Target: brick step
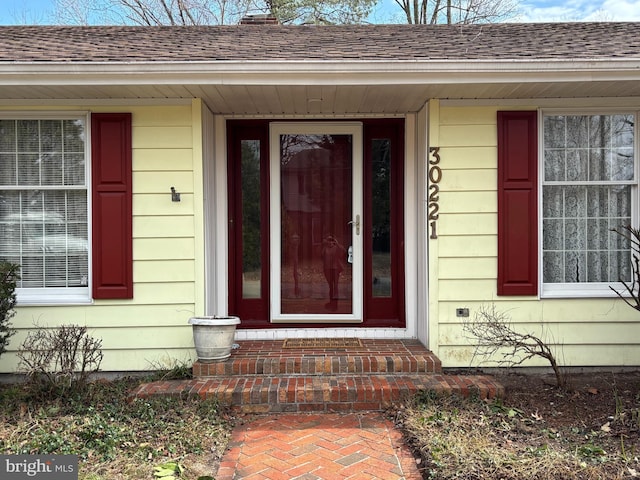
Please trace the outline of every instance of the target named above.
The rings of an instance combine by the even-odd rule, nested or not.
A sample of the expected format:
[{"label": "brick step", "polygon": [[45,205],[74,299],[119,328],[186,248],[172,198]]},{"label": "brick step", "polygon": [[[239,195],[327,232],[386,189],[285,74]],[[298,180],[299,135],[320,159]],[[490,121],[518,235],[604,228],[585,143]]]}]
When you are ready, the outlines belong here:
[{"label": "brick step", "polygon": [[396,339],[392,340],[362,339],[359,346],[320,348],[316,347],[286,348],[282,341],[240,341],[228,360],[212,363],[194,363],[192,380],[159,381],[141,385],[131,392],[130,398],[170,395],[195,395],[204,398],[216,398],[222,403],[236,410],[255,413],[284,412],[346,412],[382,410],[421,391],[430,391],[441,394],[477,395],[483,398],[498,397],[504,395],[504,388],[490,377],[478,375],[444,375],[438,358],[415,339]]},{"label": "brick step", "polygon": [[131,393],[130,398],[145,398],[164,395],[195,395],[205,398],[216,398],[223,404],[240,411],[248,413],[296,412],[335,412],[378,411],[414,395],[420,391],[430,391],[441,394],[477,395],[481,398],[493,398],[503,396],[504,388],[490,377],[479,375],[408,374],[378,375],[343,375],[325,376],[254,376],[250,377],[234,376],[154,382],[141,385]]},{"label": "brick step", "polygon": [[413,356],[395,355],[380,356],[338,355],[282,355],[277,357],[241,358],[233,358],[224,362],[210,363],[194,362],[193,367],[193,376],[199,378],[222,376],[274,375],[330,375],[353,374],[428,373],[438,373],[442,370],[438,361],[432,355],[417,355]]},{"label": "brick step", "polygon": [[416,340],[374,340],[362,339],[362,346],[345,349],[300,348],[296,349],[286,349],[282,347],[282,341],[246,341],[238,342],[238,348],[233,350],[230,358],[223,362],[206,363],[196,362],[193,366],[193,377],[203,378],[223,376],[272,375],[297,375],[386,374],[401,374],[441,373],[441,361]]}]

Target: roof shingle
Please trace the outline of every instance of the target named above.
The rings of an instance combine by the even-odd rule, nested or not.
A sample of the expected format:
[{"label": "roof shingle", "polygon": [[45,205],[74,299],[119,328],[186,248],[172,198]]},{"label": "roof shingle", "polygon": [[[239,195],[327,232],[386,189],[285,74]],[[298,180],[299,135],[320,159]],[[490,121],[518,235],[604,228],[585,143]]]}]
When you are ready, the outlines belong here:
[{"label": "roof shingle", "polygon": [[172,27],[93,26],[87,27],[61,26],[0,26],[0,62],[199,62],[228,61],[389,61],[466,60],[583,60],[640,59],[640,23],[604,22],[600,23],[556,23],[465,25],[382,25],[304,26],[258,25]]}]

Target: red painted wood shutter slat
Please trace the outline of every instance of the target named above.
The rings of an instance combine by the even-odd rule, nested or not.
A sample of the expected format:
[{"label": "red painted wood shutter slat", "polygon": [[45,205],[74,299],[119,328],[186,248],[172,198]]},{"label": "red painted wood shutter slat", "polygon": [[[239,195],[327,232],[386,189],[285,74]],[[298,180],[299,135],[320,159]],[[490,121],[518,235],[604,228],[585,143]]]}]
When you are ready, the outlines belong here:
[{"label": "red painted wood shutter slat", "polygon": [[538,206],[537,193],[537,111],[500,111],[497,116],[498,134],[498,280],[497,293],[504,296],[515,295],[537,295],[538,287],[538,235],[537,210]]},{"label": "red painted wood shutter slat", "polygon": [[131,113],[99,113],[92,114],[91,123],[92,179],[92,235],[93,299],[124,299],[133,298],[132,233],[132,176]]}]

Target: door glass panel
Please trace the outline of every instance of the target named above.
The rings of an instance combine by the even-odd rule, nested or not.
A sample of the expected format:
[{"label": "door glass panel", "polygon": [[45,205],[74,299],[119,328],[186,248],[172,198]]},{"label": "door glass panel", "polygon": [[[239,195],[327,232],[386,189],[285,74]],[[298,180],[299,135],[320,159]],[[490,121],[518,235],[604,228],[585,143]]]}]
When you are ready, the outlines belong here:
[{"label": "door glass panel", "polygon": [[372,250],[371,254],[372,276],[372,297],[391,297],[391,291],[391,205],[391,143],[389,139],[372,139],[372,196],[371,200],[372,210]]},{"label": "door glass panel", "polygon": [[303,134],[280,134],[280,166],[281,212],[280,227],[281,243],[280,298],[282,314],[353,314],[353,228],[352,187],[353,178],[352,161],[352,135],[344,134],[321,135]]},{"label": "door glass panel", "polygon": [[261,286],[261,209],[260,186],[260,140],[241,140],[241,177],[242,199],[242,298],[260,298]]}]

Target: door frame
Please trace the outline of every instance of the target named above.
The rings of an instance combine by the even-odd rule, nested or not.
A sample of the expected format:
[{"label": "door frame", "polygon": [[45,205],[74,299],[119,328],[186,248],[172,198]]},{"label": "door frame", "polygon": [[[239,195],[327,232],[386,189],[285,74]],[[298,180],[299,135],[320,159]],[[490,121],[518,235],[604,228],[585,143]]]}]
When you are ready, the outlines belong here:
[{"label": "door frame", "polygon": [[[270,322],[241,317],[242,322],[236,332],[236,339],[241,340],[283,339],[293,335],[302,338],[318,336],[355,336],[361,338],[418,338],[426,344],[428,307],[426,240],[423,234],[426,188],[423,162],[426,149],[421,143],[426,141],[425,109],[419,114],[380,116],[358,116],[356,121],[362,121],[366,128],[375,126],[384,128],[385,124],[394,124],[397,145],[404,151],[397,161],[402,165],[401,181],[403,185],[399,200],[402,204],[404,229],[401,251],[404,257],[404,295],[400,300],[403,305],[402,318],[391,322],[381,318],[370,319],[366,308],[373,308],[375,312],[379,306],[365,307],[365,324],[328,324],[324,325],[294,324],[274,324]],[[205,313],[209,315],[227,315],[232,312],[230,259],[237,248],[229,235],[231,223],[229,204],[229,192],[233,187],[230,181],[231,173],[229,135],[238,125],[246,127],[266,126],[273,121],[302,121],[301,117],[276,116],[253,118],[242,116],[213,115],[214,130],[209,132],[213,137],[211,155],[205,155],[204,175],[205,185],[204,197],[205,223],[205,257],[207,282],[203,292],[206,306]],[[336,121],[336,117],[310,116],[309,121]],[[353,120],[348,116],[344,121]]]}]

